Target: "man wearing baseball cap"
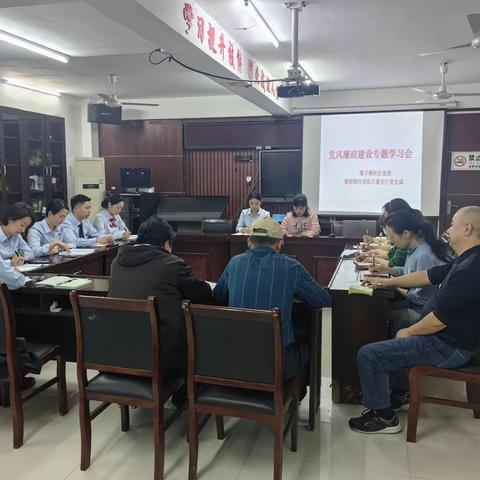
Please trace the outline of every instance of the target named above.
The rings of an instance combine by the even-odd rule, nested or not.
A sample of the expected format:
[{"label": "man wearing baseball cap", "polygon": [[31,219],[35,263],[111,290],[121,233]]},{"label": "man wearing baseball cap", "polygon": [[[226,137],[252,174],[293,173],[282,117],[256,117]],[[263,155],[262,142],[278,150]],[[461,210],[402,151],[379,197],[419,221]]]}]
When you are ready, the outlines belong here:
[{"label": "man wearing baseball cap", "polygon": [[232,258],[225,269],[213,292],[214,298],[230,307],[270,310],[276,307],[280,308],[283,352],[283,372],[285,381],[298,375],[306,377],[309,354],[308,347],[295,341],[292,320],[292,307],[294,295],[298,297],[314,308],[321,308],[330,305],[330,297],[298,261],[280,253],[283,242],[283,233],[279,224],[269,216],[256,220],[251,226],[252,232],[247,241],[249,250]]}]

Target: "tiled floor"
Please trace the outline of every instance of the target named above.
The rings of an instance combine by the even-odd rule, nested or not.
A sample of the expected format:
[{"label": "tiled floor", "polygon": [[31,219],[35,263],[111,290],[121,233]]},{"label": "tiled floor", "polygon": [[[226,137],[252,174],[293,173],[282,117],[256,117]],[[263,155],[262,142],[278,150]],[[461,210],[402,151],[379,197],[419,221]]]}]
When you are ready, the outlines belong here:
[{"label": "tiled floor", "polygon": [[[284,479],[321,480],[396,480],[415,479],[456,480],[480,478],[480,420],[473,419],[469,411],[427,405],[422,411],[417,444],[406,444],[404,432],[396,435],[363,435],[350,431],[346,419],[360,411],[360,406],[334,405],[332,424],[322,423],[315,432],[306,431],[304,420],[300,429],[298,453],[290,453],[288,439],[284,452]],[[131,413],[131,430],[127,433],[120,432],[120,414],[117,407],[112,406],[93,422],[93,452],[92,465],[86,473],[79,470],[80,443],[79,438],[75,367],[70,364],[68,371],[71,412],[63,418],[57,415],[55,390],[48,391],[27,404],[25,423],[25,444],[20,450],[13,450],[11,443],[11,426],[9,410],[0,408],[0,479],[61,480],[151,479],[153,470],[152,431],[149,412],[138,409]],[[247,480],[272,478],[273,447],[272,438],[268,427],[244,421],[226,419],[227,436],[223,442],[216,440],[213,422],[209,422],[200,436],[199,477],[210,480]],[[185,417],[181,417],[166,434],[166,473],[168,480],[187,479],[188,457]],[[303,405],[301,417],[306,418],[306,409]],[[402,423],[407,416],[402,413]],[[47,368],[45,374],[53,373]]]}]

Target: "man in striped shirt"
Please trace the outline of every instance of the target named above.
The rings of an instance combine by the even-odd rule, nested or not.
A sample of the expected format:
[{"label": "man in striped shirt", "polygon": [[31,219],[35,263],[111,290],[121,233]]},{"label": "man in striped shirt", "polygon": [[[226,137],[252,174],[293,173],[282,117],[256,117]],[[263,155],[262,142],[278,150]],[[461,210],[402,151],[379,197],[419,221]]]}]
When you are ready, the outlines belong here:
[{"label": "man in striped shirt", "polygon": [[292,307],[294,295],[298,297],[314,308],[321,308],[330,305],[330,297],[298,261],[280,253],[283,242],[283,233],[279,224],[270,217],[255,220],[252,226],[252,234],[247,238],[249,250],[231,259],[213,291],[214,298],[230,307],[270,310],[276,307],[280,308],[283,352],[283,373],[286,380],[299,375],[306,376],[309,354],[308,347],[295,341],[292,319]]}]

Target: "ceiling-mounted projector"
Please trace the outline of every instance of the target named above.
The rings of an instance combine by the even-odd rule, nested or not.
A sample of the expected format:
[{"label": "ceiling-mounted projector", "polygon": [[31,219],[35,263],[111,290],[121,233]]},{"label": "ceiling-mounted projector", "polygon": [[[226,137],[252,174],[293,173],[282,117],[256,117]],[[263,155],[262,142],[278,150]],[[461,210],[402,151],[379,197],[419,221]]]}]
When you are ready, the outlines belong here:
[{"label": "ceiling-mounted projector", "polygon": [[306,96],[319,95],[319,86],[315,84],[295,84],[291,85],[278,86],[278,97],[283,98],[301,97]]}]

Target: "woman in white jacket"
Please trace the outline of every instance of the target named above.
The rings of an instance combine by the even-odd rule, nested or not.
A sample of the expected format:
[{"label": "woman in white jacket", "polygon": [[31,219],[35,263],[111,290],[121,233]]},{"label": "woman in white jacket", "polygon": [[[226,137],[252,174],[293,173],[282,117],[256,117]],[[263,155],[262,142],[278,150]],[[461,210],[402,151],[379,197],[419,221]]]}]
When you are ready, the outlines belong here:
[{"label": "woman in white jacket", "polygon": [[124,207],[124,200],[120,195],[115,193],[105,198],[101,205],[103,208],[95,217],[93,223],[94,226],[100,235],[113,236],[113,240],[128,240],[130,233],[125,223],[121,217],[120,214]]}]

